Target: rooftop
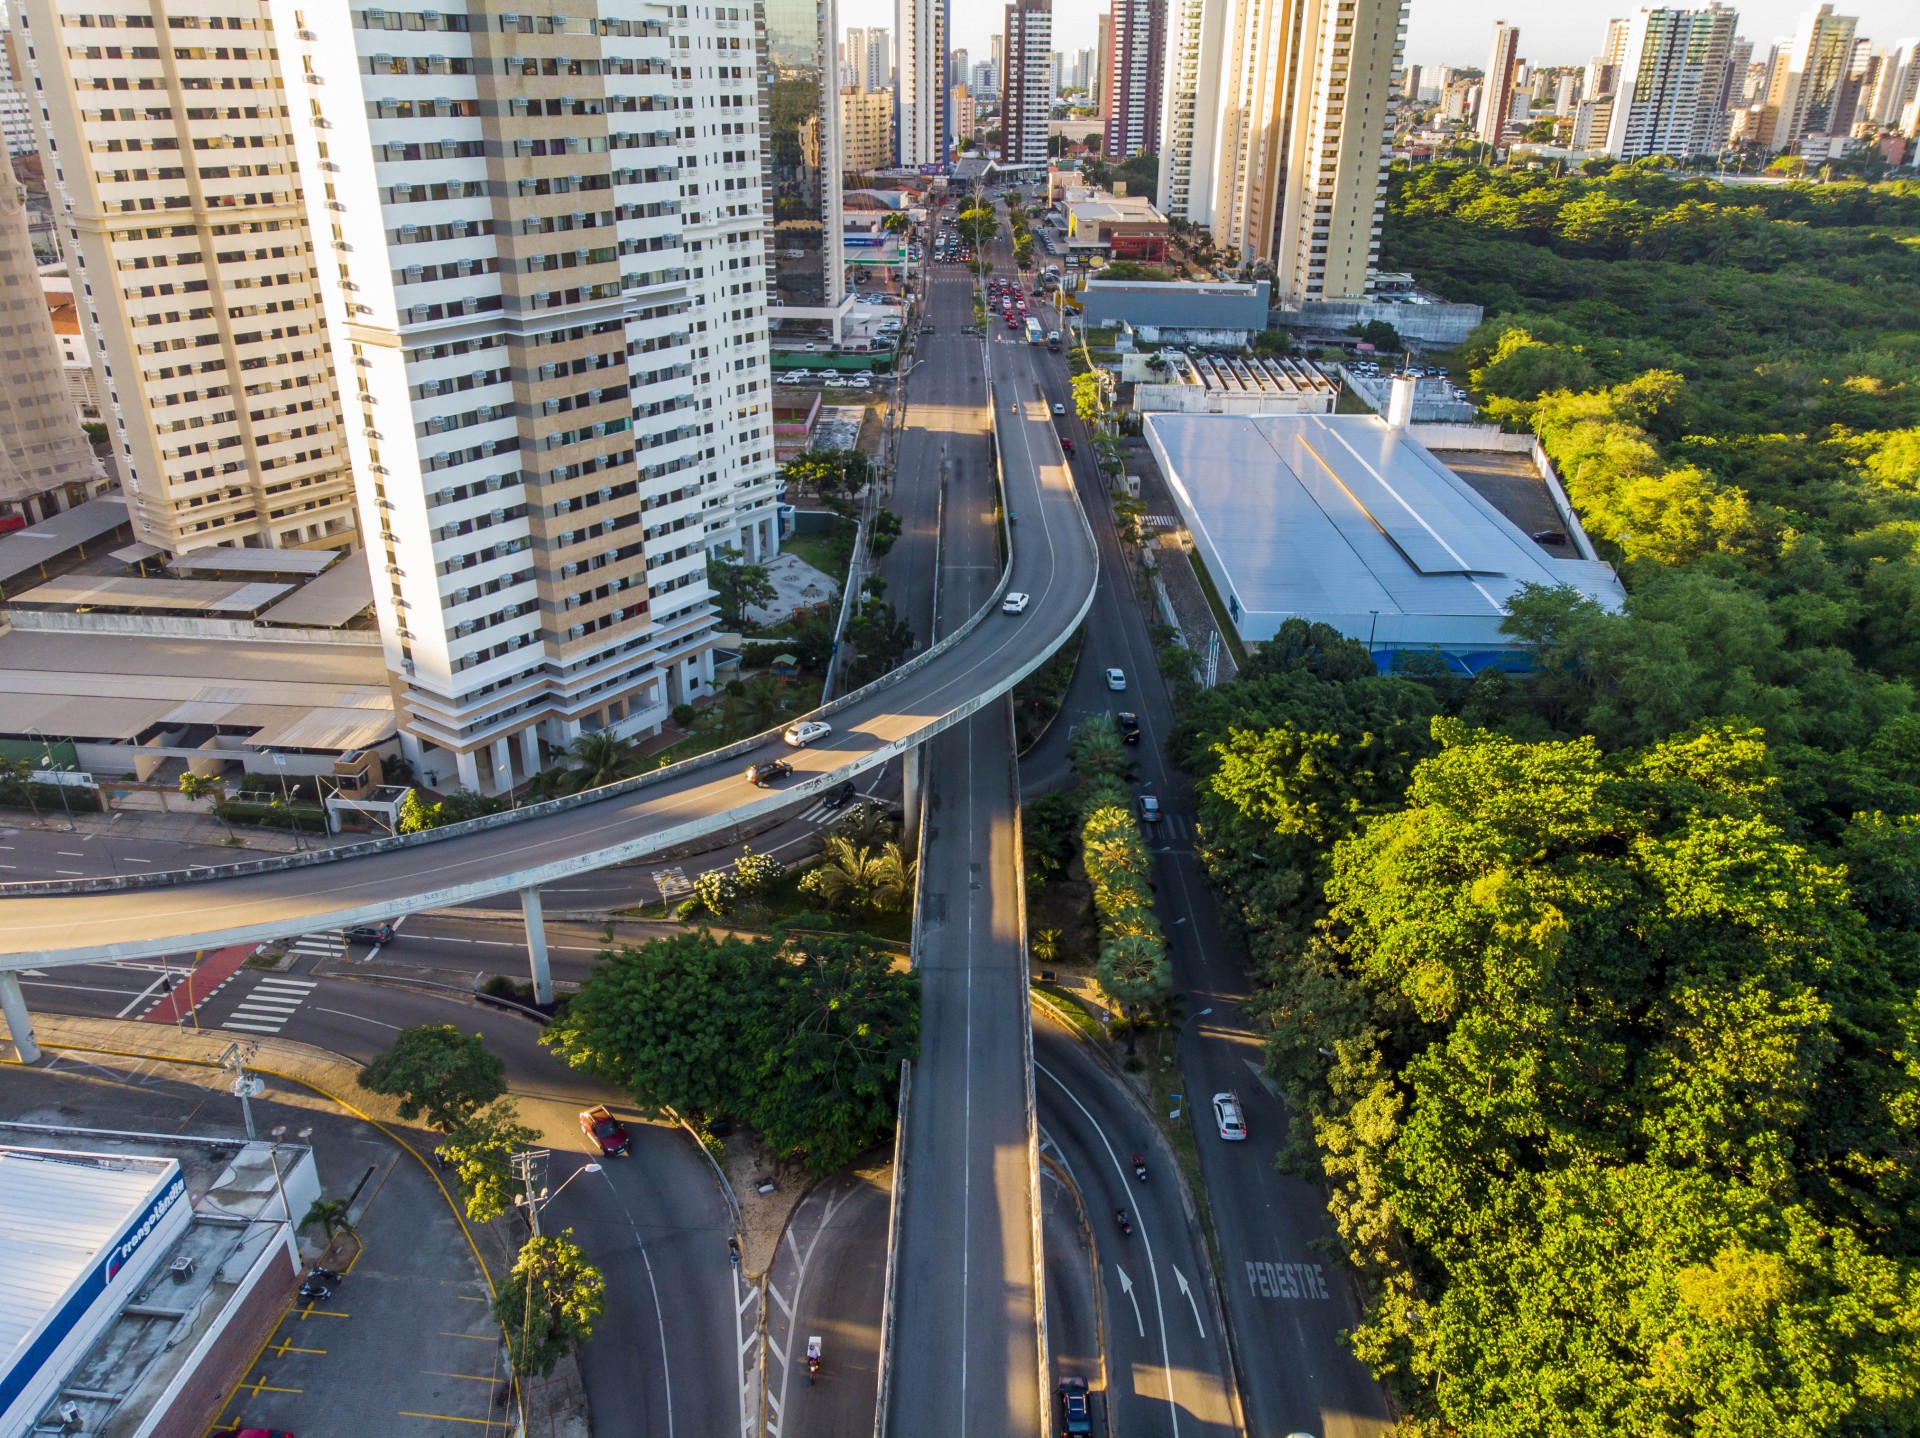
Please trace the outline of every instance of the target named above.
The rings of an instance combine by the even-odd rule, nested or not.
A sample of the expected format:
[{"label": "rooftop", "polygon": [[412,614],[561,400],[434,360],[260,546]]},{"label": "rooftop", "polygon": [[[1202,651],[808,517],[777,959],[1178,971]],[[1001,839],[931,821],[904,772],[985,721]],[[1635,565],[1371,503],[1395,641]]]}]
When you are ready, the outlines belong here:
[{"label": "rooftop", "polygon": [[1330,623],[1352,637],[1394,648],[1435,648],[1457,653],[1515,647],[1499,630],[1509,602],[1526,585],[1569,586],[1615,610],[1625,597],[1613,570],[1598,562],[1553,557],[1409,434],[1368,415],[1214,415],[1148,414],[1144,429],[1195,543],[1244,639],[1262,641],[1293,616]]},{"label": "rooftop", "polygon": [[113,496],[91,499],[43,521],[0,538],[0,585],[12,586],[13,581],[27,575],[85,545],[106,536],[129,523],[125,499]]}]

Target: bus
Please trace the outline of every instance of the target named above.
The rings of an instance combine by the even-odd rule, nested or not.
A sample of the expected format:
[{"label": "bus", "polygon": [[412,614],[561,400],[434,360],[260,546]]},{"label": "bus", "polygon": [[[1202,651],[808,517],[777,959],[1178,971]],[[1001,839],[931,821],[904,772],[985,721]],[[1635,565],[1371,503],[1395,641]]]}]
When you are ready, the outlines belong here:
[{"label": "bus", "polygon": [[1026,340],[1031,345],[1040,345],[1044,340],[1044,333],[1041,323],[1037,318],[1028,317],[1025,324]]}]

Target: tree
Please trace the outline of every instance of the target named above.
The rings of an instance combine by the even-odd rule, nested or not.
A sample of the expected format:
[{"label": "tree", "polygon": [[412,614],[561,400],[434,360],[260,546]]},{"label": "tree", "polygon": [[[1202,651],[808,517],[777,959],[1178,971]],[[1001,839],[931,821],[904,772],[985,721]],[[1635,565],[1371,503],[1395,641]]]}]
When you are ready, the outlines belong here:
[{"label": "tree", "polygon": [[316,1198],[311,1203],[301,1222],[300,1227],[318,1225],[322,1228],[325,1240],[330,1245],[333,1239],[341,1233],[352,1234],[355,1226],[349,1221],[350,1206],[348,1200],[341,1198],[330,1199]]},{"label": "tree", "polygon": [[690,903],[704,909],[715,917],[724,918],[736,908],[741,898],[740,888],[731,873],[724,869],[713,869],[700,874],[693,882]]},{"label": "tree", "polygon": [[423,796],[422,791],[411,787],[403,798],[398,812],[397,829],[400,834],[417,833],[441,826],[446,821],[442,803],[430,801]]},{"label": "tree", "polygon": [[918,862],[906,859],[898,843],[889,841],[876,850],[859,845],[844,834],[830,834],[823,843],[821,864],[801,880],[802,890],[823,900],[834,912],[897,911],[911,899]]},{"label": "tree", "polygon": [[506,1093],[504,1063],[489,1051],[478,1034],[462,1034],[453,1024],[417,1025],[401,1031],[390,1048],[359,1070],[356,1083],[365,1090],[397,1099],[400,1116],[410,1122],[423,1117],[429,1126],[451,1134],[478,1111]]},{"label": "tree", "polygon": [[1348,333],[1380,350],[1396,350],[1400,348],[1400,336],[1395,327],[1389,322],[1378,320],[1371,320],[1348,328]]},{"label": "tree", "polygon": [[569,745],[568,756],[574,765],[574,785],[578,790],[585,791],[616,783],[639,772],[644,762],[636,744],[606,728],[583,733]]},{"label": "tree", "polygon": [[899,619],[892,603],[882,599],[868,598],[846,625],[846,637],[859,656],[850,669],[855,684],[869,682],[894,669],[911,654],[915,641],[911,626]]},{"label": "tree", "polygon": [[522,1247],[510,1275],[500,1284],[493,1305],[494,1316],[508,1339],[510,1366],[518,1376],[549,1376],[569,1349],[590,1339],[605,1308],[605,1280],[574,1240],[571,1227],[558,1235],[533,1237]]},{"label": "tree", "polygon": [[609,955],[543,1037],[571,1066],[628,1089],[645,1108],[732,1115],[755,1126],[777,1154],[799,1157],[816,1173],[831,1172],[886,1135],[893,1125],[900,1061],[918,1051],[918,976],[892,967],[892,956],[858,936],[747,940],[699,934],[670,938]]},{"label": "tree", "polygon": [[714,592],[716,606],[722,619],[736,627],[745,621],[747,609],[754,607],[766,608],[777,599],[777,590],[765,565],[740,563],[738,550],[725,549],[722,556],[709,552],[707,563],[708,582]]},{"label": "tree", "polygon": [[1104,413],[1104,393],[1101,380],[1097,372],[1090,371],[1072,376],[1071,383],[1075,410],[1080,419],[1090,427],[1098,425]]},{"label": "tree", "polygon": [[883,506],[874,514],[869,545],[870,551],[875,558],[882,558],[889,552],[902,532],[902,522],[900,516]]},{"label": "tree", "polygon": [[1105,713],[1084,720],[1074,728],[1069,748],[1073,768],[1082,781],[1090,781],[1103,777],[1124,778],[1130,766],[1130,761],[1114,720]]},{"label": "tree", "polygon": [[505,1099],[470,1115],[439,1145],[438,1155],[454,1169],[465,1196],[465,1212],[471,1223],[488,1223],[513,1207],[518,1190],[511,1163],[512,1154],[531,1148],[539,1137],[536,1131],[520,1123],[516,1104]]},{"label": "tree", "polygon": [[786,872],[786,865],[768,855],[758,854],[743,846],[742,853],[736,858],[734,866],[734,881],[742,894],[752,897],[761,896],[783,878]]},{"label": "tree", "polygon": [[192,801],[208,798],[217,804],[226,798],[226,783],[221,777],[207,776],[188,771],[181,774],[179,780],[179,792],[186,798]]}]

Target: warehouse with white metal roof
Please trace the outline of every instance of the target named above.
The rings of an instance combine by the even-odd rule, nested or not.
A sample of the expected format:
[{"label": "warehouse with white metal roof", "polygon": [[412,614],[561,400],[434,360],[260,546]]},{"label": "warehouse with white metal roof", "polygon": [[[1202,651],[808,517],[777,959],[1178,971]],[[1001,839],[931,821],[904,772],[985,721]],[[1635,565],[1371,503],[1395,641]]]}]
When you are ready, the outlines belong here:
[{"label": "warehouse with white metal roof", "polygon": [[1624,591],[1611,567],[1594,559],[1558,557],[1507,518],[1408,432],[1371,415],[1216,415],[1150,414],[1142,417],[1147,442],[1172,490],[1180,514],[1242,640],[1267,640],[1289,617],[1327,623],[1385,656],[1409,650],[1441,654],[1467,670],[1517,653],[1520,647],[1500,629],[1512,600],[1527,586],[1569,586],[1610,610],[1624,604]]}]

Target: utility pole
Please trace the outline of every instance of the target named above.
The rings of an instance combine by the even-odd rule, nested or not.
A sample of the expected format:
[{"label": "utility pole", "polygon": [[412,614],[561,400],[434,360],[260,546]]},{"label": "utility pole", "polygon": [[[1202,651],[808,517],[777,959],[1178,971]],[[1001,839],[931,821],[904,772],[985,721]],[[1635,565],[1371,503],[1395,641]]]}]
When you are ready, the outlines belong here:
[{"label": "utility pole", "polygon": [[218,1061],[221,1066],[233,1075],[231,1090],[240,1101],[246,1135],[249,1141],[255,1141],[257,1136],[250,1109],[250,1100],[264,1091],[264,1081],[247,1071],[246,1065],[257,1050],[258,1045],[254,1043],[243,1044],[236,1042],[229,1045]]}]

